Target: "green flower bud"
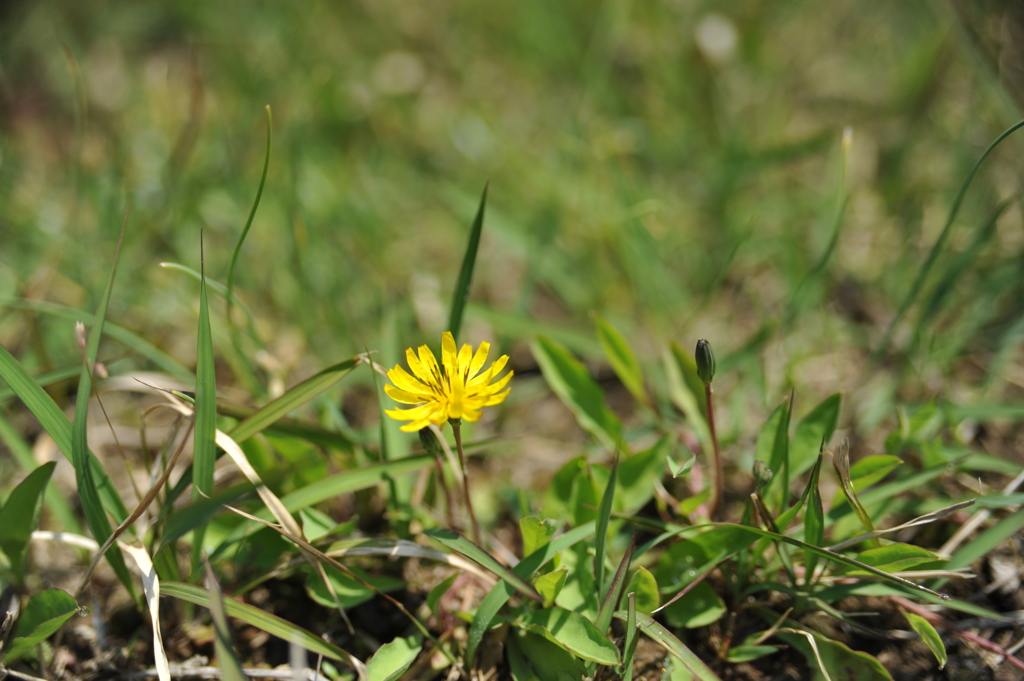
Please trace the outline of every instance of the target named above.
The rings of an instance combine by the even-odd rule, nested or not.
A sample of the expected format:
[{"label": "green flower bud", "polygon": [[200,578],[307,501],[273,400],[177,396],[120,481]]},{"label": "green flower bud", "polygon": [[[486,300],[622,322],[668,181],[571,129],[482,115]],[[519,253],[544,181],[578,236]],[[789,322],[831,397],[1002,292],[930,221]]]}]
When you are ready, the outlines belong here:
[{"label": "green flower bud", "polygon": [[756,488],[760,490],[769,484],[773,476],[773,472],[763,461],[755,460],[753,467],[753,475],[755,482]]},{"label": "green flower bud", "polygon": [[442,448],[435,434],[428,426],[418,431],[419,438],[426,452],[435,456],[440,456],[443,452]]},{"label": "green flower bud", "polygon": [[695,360],[698,375],[705,385],[711,384],[716,370],[716,361],[714,352],[707,340],[702,339],[697,342],[695,353]]}]

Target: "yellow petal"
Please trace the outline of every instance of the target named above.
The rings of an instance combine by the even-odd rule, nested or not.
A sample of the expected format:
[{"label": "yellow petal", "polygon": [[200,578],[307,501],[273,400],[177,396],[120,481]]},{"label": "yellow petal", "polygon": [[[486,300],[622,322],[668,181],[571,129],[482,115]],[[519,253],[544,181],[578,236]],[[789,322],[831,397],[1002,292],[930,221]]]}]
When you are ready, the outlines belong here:
[{"label": "yellow petal", "polygon": [[457,363],[457,350],[454,338],[450,332],[444,332],[442,336],[442,363],[446,376],[450,382],[451,377],[459,373]]},{"label": "yellow petal", "polygon": [[388,371],[388,377],[396,387],[407,392],[429,396],[437,392],[407,373],[402,367],[397,366]]},{"label": "yellow petal", "polygon": [[457,361],[456,371],[461,377],[463,383],[467,382],[471,359],[473,355],[471,346],[465,343],[460,350]]},{"label": "yellow petal", "polygon": [[437,390],[442,392],[445,388],[446,384],[442,377],[436,358],[427,345],[421,345],[418,350],[420,360],[424,367],[424,373],[431,377],[430,383]]},{"label": "yellow petal", "polygon": [[491,406],[499,404],[504,401],[512,389],[510,388],[502,392],[495,395],[490,396],[487,400],[484,406]]},{"label": "yellow petal", "polygon": [[399,389],[389,384],[385,384],[384,388],[387,395],[396,401],[401,403],[413,405],[418,405],[428,401],[428,398],[422,395]]},{"label": "yellow petal", "polygon": [[468,376],[473,378],[478,373],[485,363],[489,352],[490,343],[486,342],[482,342],[475,354],[470,365]]}]

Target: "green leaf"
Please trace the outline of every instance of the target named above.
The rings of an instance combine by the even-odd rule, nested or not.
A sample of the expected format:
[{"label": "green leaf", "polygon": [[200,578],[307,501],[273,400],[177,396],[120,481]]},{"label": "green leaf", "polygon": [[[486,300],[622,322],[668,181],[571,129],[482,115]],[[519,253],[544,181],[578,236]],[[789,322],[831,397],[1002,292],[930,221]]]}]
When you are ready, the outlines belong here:
[{"label": "green leaf", "polygon": [[536,516],[525,516],[519,522],[523,546],[523,555],[527,556],[532,554],[548,543],[558,530],[559,522],[553,519],[542,519]]},{"label": "green leaf", "polygon": [[773,476],[766,489],[762,491],[762,496],[773,513],[780,513],[788,503],[790,474],[789,455],[789,421],[791,413],[787,402],[783,402],[775,410],[760,430],[756,444],[755,459],[764,463],[772,472]]},{"label": "green leaf", "polygon": [[[619,460],[618,452],[616,452],[609,478],[606,484],[598,510],[595,544],[594,567],[595,583],[599,591],[604,592],[604,580],[605,564],[607,559],[606,548],[609,522],[611,517]],[[612,614],[609,610],[609,619]]]},{"label": "green leaf", "polygon": [[441,614],[440,605],[441,600],[451,588],[455,581],[460,576],[460,572],[456,572],[438,584],[430,590],[426,599],[428,607],[435,618],[440,618]]},{"label": "green leaf", "polygon": [[729,663],[740,663],[752,661],[773,653],[778,650],[778,646],[766,645],[740,645],[730,649],[726,658]]},{"label": "green leaf", "polygon": [[[373,598],[377,592],[355,579],[330,567],[324,567],[337,596],[337,603],[319,575],[309,575],[306,584],[307,592],[313,600],[328,608],[342,607],[346,609],[355,607]],[[392,592],[402,588],[406,585],[402,580],[386,576],[373,577],[357,567],[351,566],[352,572],[381,592]]]},{"label": "green leaf", "polygon": [[232,643],[231,632],[226,613],[223,595],[218,582],[209,561],[205,561],[206,584],[210,597],[209,607],[214,627],[215,635],[214,639],[217,662],[221,672],[221,677],[226,681],[246,681],[246,677]]},{"label": "green leaf", "polygon": [[[113,533],[97,488],[98,481],[94,471],[94,458],[89,450],[87,437],[89,401],[92,395],[92,368],[95,364],[102,335],[106,312],[114,282],[124,236],[123,224],[108,279],[93,320],[92,330],[88,337],[84,353],[85,357],[78,386],[74,419],[71,434],[71,459],[75,472],[76,481],[83,512],[94,539],[102,545]],[[121,551],[115,544],[107,550],[105,557],[134,600],[136,593]],[[121,508],[124,503],[118,498]],[[128,216],[126,211],[125,224]]]},{"label": "green leaf", "polygon": [[[824,444],[812,471],[808,485],[809,492],[804,521],[804,541],[813,546],[821,546],[824,542],[824,514],[822,500],[819,488],[819,479],[823,458],[823,452]],[[814,573],[818,560],[817,554],[810,552],[805,552],[805,584],[810,585],[813,581]]]},{"label": "green leaf", "polygon": [[902,612],[910,625],[921,638],[935,656],[939,664],[939,670],[943,669],[947,661],[947,653],[940,636],[931,623],[926,619],[916,614],[908,612]]},{"label": "green leaf", "polygon": [[425,535],[439,542],[454,551],[475,562],[499,576],[506,582],[514,586],[523,594],[538,601],[542,600],[540,596],[530,583],[508,568],[504,566],[482,549],[464,537],[453,531],[441,528],[433,528],[425,531]]},{"label": "green leaf", "polygon": [[366,665],[367,678],[376,681],[393,681],[401,676],[412,664],[422,649],[421,639],[414,635],[404,638],[398,637],[380,647]]},{"label": "green leaf", "polygon": [[510,648],[517,649],[528,662],[530,669],[534,676],[525,678],[535,678],[541,681],[575,681],[583,678],[584,670],[582,663],[561,646],[542,634],[536,634],[524,629],[514,637]]},{"label": "green leaf", "polygon": [[541,369],[545,379],[553,391],[573,413],[579,425],[609,449],[615,449],[621,439],[621,424],[605,403],[604,392],[592,378],[583,366],[565,347],[553,340],[541,337],[531,343],[531,350]]},{"label": "green leaf", "polygon": [[595,624],[600,631],[606,632],[611,623],[612,618],[621,597],[622,590],[625,585],[625,576],[631,564],[636,541],[636,533],[635,528],[631,539],[615,573],[605,591]]},{"label": "green leaf", "polygon": [[645,389],[642,372],[639,363],[628,344],[619,332],[613,327],[598,313],[592,311],[591,315],[594,321],[599,341],[602,349],[611,366],[623,384],[641,405],[650,406],[650,400]]},{"label": "green leaf", "polygon": [[638,639],[637,632],[636,613],[637,615],[636,594],[632,592],[627,592],[627,612],[625,620],[625,641],[623,650],[622,677],[622,681],[632,681],[635,655]]},{"label": "green leaf", "polygon": [[[485,597],[478,608],[468,633],[465,659],[467,664],[472,664],[473,658],[483,636],[500,610],[514,593],[516,589],[503,579],[497,583]],[[588,523],[567,532],[526,557],[512,570],[522,579],[528,579],[534,572],[542,567],[560,552],[593,535],[595,531],[595,523]]]},{"label": "green leaf", "polygon": [[565,584],[568,572],[566,566],[551,572],[540,575],[534,578],[533,582],[534,586],[543,599],[543,603],[545,607],[550,607],[555,600]]},{"label": "green leaf", "polygon": [[454,294],[448,325],[448,329],[457,342],[463,318],[464,311],[468,298],[482,230],[488,189],[489,184],[485,184],[476,216],[472,225],[458,280]]},{"label": "green leaf", "polygon": [[[337,646],[328,642],[300,627],[250,605],[231,599],[224,600],[226,614],[241,620],[257,628],[287,641],[292,641],[309,651],[348,663],[352,656]],[[167,581],[161,583],[161,594],[171,596],[208,608],[210,602],[208,590],[184,583]]]},{"label": "green leaf", "polygon": [[[616,503],[615,508],[626,513],[631,513],[637,511],[653,498],[656,481],[660,480],[665,469],[665,463],[672,448],[672,438],[667,435],[659,439],[653,446],[646,450],[621,459],[617,473]],[[688,463],[691,467],[695,457],[691,457]]]},{"label": "green leaf", "polygon": [[663,610],[667,622],[674,627],[692,629],[706,626],[719,620],[727,611],[725,604],[712,587],[705,582],[701,582],[692,588],[684,595]]},{"label": "green leaf", "polygon": [[[212,495],[214,483],[214,471],[217,449],[215,442],[216,420],[216,384],[211,327],[204,266],[202,270],[203,277],[200,284],[200,300],[197,347],[195,423],[193,433],[193,502]],[[205,525],[200,525],[194,529],[192,552],[192,573],[197,576],[205,531]]]},{"label": "green leaf", "polygon": [[[667,629],[648,615],[638,612],[635,614],[638,628],[654,641],[659,644],[668,652],[679,660],[698,681],[720,681],[719,677],[684,644]],[[616,618],[625,619],[627,615],[621,611],[616,613]]]},{"label": "green leaf", "polygon": [[660,605],[660,597],[657,582],[651,572],[643,567],[638,567],[624,591],[628,594],[635,594],[635,606],[637,611],[650,616]]},{"label": "green leaf", "polygon": [[580,614],[556,607],[531,611],[524,619],[524,623],[535,633],[539,633],[562,645],[571,652],[582,658],[606,665],[614,665],[619,663],[618,650],[612,642],[608,640],[596,626]]},{"label": "green leaf", "polygon": [[326,391],[347,375],[359,363],[356,357],[336,364],[325,369],[295,386],[243,420],[228,433],[236,442],[241,443],[275,423],[288,414]]},{"label": "green leaf", "polygon": [[21,658],[34,650],[36,646],[55,633],[70,618],[78,611],[79,607],[76,601],[67,593],[59,589],[52,588],[38,593],[31,598],[20,615],[9,646],[5,651],[4,661],[9,663]]},{"label": "green leaf", "polygon": [[850,473],[851,481],[855,488],[862,492],[884,478],[893,470],[902,463],[901,459],[895,456],[885,455],[871,455],[861,459],[850,466]]},{"label": "green leaf", "polygon": [[[831,681],[892,681],[892,677],[880,662],[869,654],[852,650],[845,645],[816,633],[810,632],[814,639],[822,663],[827,670]],[[789,633],[778,633],[777,636],[798,650],[805,657],[808,666],[813,672],[813,681],[826,681],[813,649],[805,636]]]},{"label": "green leaf", "polygon": [[881,569],[887,572],[897,572],[909,570],[920,565],[937,561],[940,557],[920,547],[901,543],[896,543],[866,550],[857,555],[857,561]]},{"label": "green leaf", "polygon": [[0,548],[7,556],[12,569],[20,583],[23,574],[25,558],[24,552],[31,538],[32,532],[37,528],[45,489],[55,467],[56,462],[50,462],[37,468],[24,479],[9,495],[0,513]]},{"label": "green leaf", "polygon": [[837,393],[827,398],[802,420],[797,426],[789,448],[789,479],[793,480],[813,466],[823,442],[827,445],[832,436],[837,424],[841,401],[841,394]]}]

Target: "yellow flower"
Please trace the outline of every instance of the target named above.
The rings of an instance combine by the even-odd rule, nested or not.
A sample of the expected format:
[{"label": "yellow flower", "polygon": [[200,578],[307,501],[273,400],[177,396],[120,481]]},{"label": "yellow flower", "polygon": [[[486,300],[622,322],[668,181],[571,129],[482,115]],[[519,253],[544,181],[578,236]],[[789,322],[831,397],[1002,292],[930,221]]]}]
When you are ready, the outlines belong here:
[{"label": "yellow flower", "polygon": [[442,370],[431,350],[425,345],[418,347],[418,355],[410,348],[406,350],[407,363],[412,371],[412,376],[399,365],[388,371],[388,377],[394,385],[385,385],[385,392],[398,403],[416,405],[411,408],[390,410],[385,413],[395,420],[411,422],[400,427],[404,432],[415,432],[432,424],[442,425],[447,421],[464,419],[471,422],[480,419],[483,407],[502,403],[511,390],[505,388],[514,373],[510,371],[499,380],[493,381],[506,365],[508,358],[505,354],[492,363],[486,372],[481,373],[489,352],[489,343],[483,342],[474,355],[471,345],[465,344],[457,352],[455,340],[449,331],[442,335]]}]

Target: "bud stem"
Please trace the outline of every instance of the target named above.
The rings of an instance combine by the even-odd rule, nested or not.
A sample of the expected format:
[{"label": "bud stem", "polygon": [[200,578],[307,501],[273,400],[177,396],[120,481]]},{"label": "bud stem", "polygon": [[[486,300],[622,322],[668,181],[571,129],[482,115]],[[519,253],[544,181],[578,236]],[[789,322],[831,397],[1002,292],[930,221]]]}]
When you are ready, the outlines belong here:
[{"label": "bud stem", "polygon": [[449,420],[452,425],[461,468],[464,486],[464,493],[466,508],[471,522],[474,542],[479,546],[482,546],[482,540],[479,525],[473,508],[470,491],[469,475],[464,454],[461,433],[461,420]]},{"label": "bud stem", "polygon": [[709,429],[713,446],[714,468],[713,488],[709,505],[709,516],[712,521],[717,520],[719,511],[724,495],[724,477],[723,466],[716,429],[714,411],[713,392],[711,383],[705,383],[705,391]]}]

